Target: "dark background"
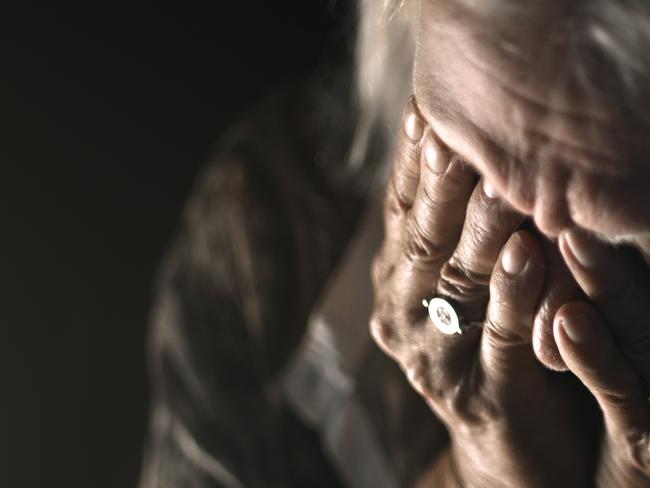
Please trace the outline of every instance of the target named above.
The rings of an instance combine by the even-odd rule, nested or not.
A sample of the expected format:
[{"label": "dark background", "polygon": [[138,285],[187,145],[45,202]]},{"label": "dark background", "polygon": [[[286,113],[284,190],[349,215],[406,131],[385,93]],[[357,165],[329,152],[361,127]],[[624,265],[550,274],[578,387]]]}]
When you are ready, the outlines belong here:
[{"label": "dark background", "polygon": [[0,487],[133,487],[137,481],[147,412],[148,389],[144,355],[144,340],[156,269],[171,236],[196,171],[210,151],[216,135],[245,109],[278,84],[309,72],[333,46],[340,46],[349,15],[339,2],[330,0],[214,2],[198,6],[179,1],[168,6],[93,9],[35,8],[19,13],[3,13],[0,28],[0,191],[0,284],[0,381]]}]

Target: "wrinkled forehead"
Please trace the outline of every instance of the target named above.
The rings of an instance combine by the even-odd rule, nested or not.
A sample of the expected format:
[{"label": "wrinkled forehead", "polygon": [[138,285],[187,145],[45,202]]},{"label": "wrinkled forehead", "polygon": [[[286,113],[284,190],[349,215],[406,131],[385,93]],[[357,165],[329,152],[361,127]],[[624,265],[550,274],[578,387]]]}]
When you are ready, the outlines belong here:
[{"label": "wrinkled forehead", "polygon": [[525,159],[542,156],[536,151],[549,150],[552,158],[559,148],[564,156],[576,157],[576,163],[584,163],[587,169],[595,164],[609,166],[613,172],[626,168],[609,164],[617,160],[626,165],[624,156],[630,159],[646,158],[650,128],[646,114],[650,112],[648,98],[625,83],[617,69],[595,44],[574,39],[575,35],[564,27],[554,27],[550,21],[572,13],[560,8],[539,18],[529,15],[524,21],[535,28],[521,27],[524,23],[508,28],[508,32],[489,31],[482,22],[490,21],[489,17],[479,19],[474,15],[449,15],[458,11],[458,3],[453,1],[446,12],[441,12],[439,2],[423,2],[420,20],[416,61],[416,90],[425,91],[431,108],[438,107],[441,118],[454,109],[486,131],[503,146],[512,148],[512,153]]},{"label": "wrinkled forehead", "polygon": [[[552,107],[555,102],[563,107],[588,101],[589,110],[598,115],[611,117],[616,114],[635,123],[650,123],[650,57],[646,55],[650,48],[650,2],[581,1],[547,0],[423,0],[418,34],[423,38],[438,39],[442,36],[451,36],[458,43],[459,51],[490,67],[492,72],[505,74],[521,86],[536,92]],[[430,32],[438,30],[437,37]]]}]

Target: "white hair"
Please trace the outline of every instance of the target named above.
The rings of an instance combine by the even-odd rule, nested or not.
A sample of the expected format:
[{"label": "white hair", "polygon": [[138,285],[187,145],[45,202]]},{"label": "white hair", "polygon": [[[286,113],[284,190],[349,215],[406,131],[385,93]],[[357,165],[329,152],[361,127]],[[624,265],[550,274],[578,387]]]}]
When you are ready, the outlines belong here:
[{"label": "white hair", "polygon": [[[374,139],[377,134],[386,142],[394,139],[393,134],[398,126],[403,105],[412,91],[412,77],[415,48],[415,13],[412,7],[413,3],[405,0],[359,0],[357,42],[356,51],[357,63],[355,76],[359,108],[359,119],[350,157],[350,165],[355,169],[367,165],[378,165],[377,161],[373,162],[369,156]],[[389,156],[392,149],[389,142],[387,146]]]}]

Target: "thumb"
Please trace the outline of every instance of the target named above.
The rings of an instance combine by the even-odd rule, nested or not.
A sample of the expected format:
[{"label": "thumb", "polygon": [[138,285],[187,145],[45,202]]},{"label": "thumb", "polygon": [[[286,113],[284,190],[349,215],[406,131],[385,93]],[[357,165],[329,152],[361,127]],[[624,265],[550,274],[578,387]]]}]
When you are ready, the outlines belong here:
[{"label": "thumb", "polygon": [[554,323],[554,336],[561,355],[569,369],[578,377],[593,395],[602,409],[608,431],[628,435],[638,432],[648,432],[650,425],[650,407],[648,401],[648,393],[638,373],[634,371],[615,343],[611,334],[596,310],[591,305],[581,302],[574,302],[563,305],[557,312]]}]

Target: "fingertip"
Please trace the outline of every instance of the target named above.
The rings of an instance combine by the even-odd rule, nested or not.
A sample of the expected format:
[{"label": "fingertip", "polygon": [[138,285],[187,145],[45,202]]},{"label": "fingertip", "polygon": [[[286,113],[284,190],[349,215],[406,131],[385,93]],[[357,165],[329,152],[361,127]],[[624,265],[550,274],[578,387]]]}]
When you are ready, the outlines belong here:
[{"label": "fingertip", "polygon": [[518,231],[512,235],[502,250],[490,282],[490,297],[481,345],[481,357],[486,371],[500,384],[512,384],[514,377],[529,382],[534,382],[534,376],[543,371],[537,363],[530,347],[532,336],[531,332],[535,309],[544,279],[544,271],[541,265],[544,259],[540,245],[536,238],[527,231]]},{"label": "fingertip", "polygon": [[414,96],[410,96],[405,107],[403,117],[403,128],[405,133],[410,140],[414,142],[420,141],[424,133],[424,130],[426,126],[425,122],[417,106]]},{"label": "fingertip", "polygon": [[585,270],[584,268],[574,254],[569,242],[568,231],[566,231],[561,233],[558,239],[558,248],[566,265],[577,280],[582,281],[584,278]]},{"label": "fingertip", "polygon": [[431,130],[427,130],[422,143],[422,158],[428,169],[437,176],[445,173],[450,164],[450,155],[435,138]]},{"label": "fingertip", "polygon": [[559,237],[559,243],[561,251],[565,260],[569,260],[574,267],[578,266],[586,270],[594,269],[606,258],[606,248],[604,244],[600,242],[587,232],[575,227],[561,233]]},{"label": "fingertip", "polygon": [[391,177],[393,184],[389,186],[389,196],[395,196],[389,200],[396,202],[399,208],[408,210],[412,206],[417,190],[420,178],[421,141],[426,131],[427,125],[421,116],[412,96],[406,104],[402,118],[402,127],[394,155],[394,163]]},{"label": "fingertip", "polygon": [[520,235],[514,235],[507,243],[503,250],[501,261],[502,268],[507,275],[515,276],[521,272],[527,263],[529,258],[529,250]]},{"label": "fingertip", "polygon": [[599,376],[607,363],[612,361],[614,347],[612,338],[599,316],[598,312],[588,303],[578,301],[564,304],[556,313],[553,324],[553,334],[560,354],[569,369],[588,386]]},{"label": "fingertip", "polygon": [[596,334],[596,325],[592,316],[593,314],[589,305],[583,302],[571,302],[561,306],[556,313],[553,323],[553,335],[561,356],[570,368],[579,358],[579,352],[589,346],[593,345]]},{"label": "fingertip", "polygon": [[523,297],[532,306],[534,301],[530,297],[539,293],[534,291],[541,288],[543,273],[536,272],[542,269],[543,255],[536,238],[527,231],[517,231],[509,239],[501,251],[497,265],[494,270],[490,286],[491,294],[495,295],[500,303],[505,303],[516,307]]},{"label": "fingertip", "polygon": [[490,180],[483,178],[482,181],[482,188],[485,195],[488,199],[492,200],[496,199],[500,196],[499,195],[496,189]]},{"label": "fingertip", "polygon": [[531,342],[535,310],[544,281],[543,254],[539,243],[533,235],[526,231],[518,231],[512,235],[502,250],[497,264],[492,275],[490,283],[490,302],[488,306],[488,325],[506,335],[514,335],[518,341]]},{"label": "fingertip", "polygon": [[596,338],[597,331],[592,312],[585,303],[578,302],[562,307],[559,311],[554,322],[555,335],[561,334],[573,344],[585,347],[591,345]]},{"label": "fingertip", "polygon": [[499,261],[501,271],[511,280],[521,279],[525,275],[531,274],[538,275],[535,271],[543,266],[543,253],[540,245],[537,239],[528,231],[516,231],[510,238],[502,250]]}]

